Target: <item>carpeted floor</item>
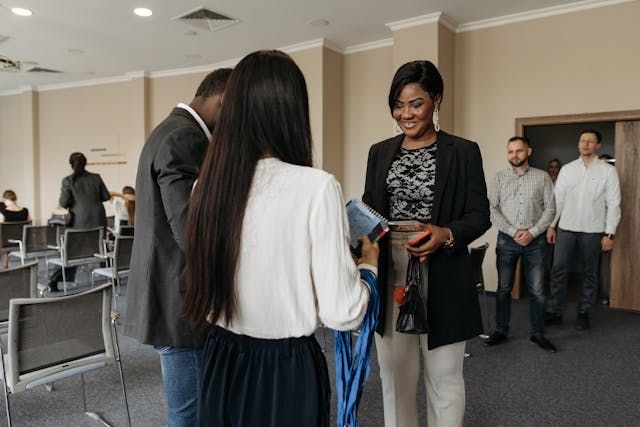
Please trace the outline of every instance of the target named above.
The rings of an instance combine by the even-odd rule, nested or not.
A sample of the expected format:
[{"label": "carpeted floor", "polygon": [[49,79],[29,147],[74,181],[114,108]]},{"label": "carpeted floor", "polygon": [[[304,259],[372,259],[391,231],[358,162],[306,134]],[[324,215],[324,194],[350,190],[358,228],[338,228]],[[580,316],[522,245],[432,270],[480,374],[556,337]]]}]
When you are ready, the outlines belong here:
[{"label": "carpeted floor", "polygon": [[[556,354],[546,353],[528,342],[528,300],[513,303],[511,332],[509,342],[494,348],[485,348],[480,339],[470,340],[468,348],[471,355],[465,362],[467,401],[465,426],[625,426],[640,425],[640,314],[611,310],[605,306],[598,306],[593,315],[593,328],[586,332],[575,332],[573,326],[575,305],[568,307],[564,326],[548,328],[547,335],[560,349]],[[158,357],[152,349],[126,337],[121,337],[120,342],[133,426],[162,426],[164,418],[165,405]],[[14,426],[99,426],[82,413],[82,397],[79,376],[56,382],[53,392],[41,387],[10,397]],[[126,422],[117,368],[111,366],[85,375],[88,410],[100,412],[112,425],[125,426]],[[383,415],[381,389],[375,354],[372,363],[372,373],[365,388],[359,412],[359,423],[363,426],[383,426]],[[326,350],[330,373],[334,376],[332,333],[319,331],[316,338]],[[418,394],[420,426],[426,425],[424,386],[420,385]],[[490,318],[493,319],[494,299],[489,296]],[[0,425],[6,425],[6,414],[0,410]],[[122,310],[125,301],[121,296],[117,307]]]}]

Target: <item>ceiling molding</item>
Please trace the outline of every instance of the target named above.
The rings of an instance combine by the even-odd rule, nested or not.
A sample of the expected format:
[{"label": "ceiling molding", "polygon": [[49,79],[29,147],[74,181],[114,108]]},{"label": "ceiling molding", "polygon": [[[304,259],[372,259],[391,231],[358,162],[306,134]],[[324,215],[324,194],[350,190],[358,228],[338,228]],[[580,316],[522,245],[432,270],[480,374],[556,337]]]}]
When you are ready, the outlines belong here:
[{"label": "ceiling molding", "polygon": [[394,42],[393,38],[388,38],[376,41],[363,43],[355,45],[349,46],[343,49],[343,54],[351,54],[365,51],[372,50],[385,47],[392,46]]},{"label": "ceiling molding", "polygon": [[138,78],[142,78],[149,77],[149,72],[142,70],[138,70],[140,71],[133,71],[125,73],[125,75],[131,79]]},{"label": "ceiling molding", "polygon": [[150,78],[157,78],[168,77],[201,73],[209,73],[215,69],[224,68],[233,68],[239,63],[242,58],[236,58],[212,64],[208,64],[190,67],[165,70],[150,72],[149,75]]},{"label": "ceiling molding", "polygon": [[440,17],[438,22],[451,31],[455,33],[456,33],[459,26],[459,25],[454,19],[443,13],[442,13]]},{"label": "ceiling molding", "polygon": [[20,95],[27,92],[31,91],[35,91],[35,89],[30,85],[25,85],[19,87],[15,89],[0,91],[0,96],[11,96]]},{"label": "ceiling molding", "polygon": [[470,22],[458,26],[456,33],[472,31],[499,26],[564,14],[625,3],[632,2],[638,0],[585,0],[572,3],[544,8],[492,18]]},{"label": "ceiling molding", "polygon": [[438,22],[443,12],[436,12],[429,14],[396,21],[385,24],[391,31],[395,31],[409,28],[422,25]]},{"label": "ceiling molding", "polygon": [[325,46],[325,40],[321,38],[322,39],[317,39],[299,43],[286,46],[278,49],[286,53],[292,53],[305,50],[317,48]]},{"label": "ceiling molding", "polygon": [[43,85],[39,85],[36,89],[40,92],[75,88],[99,85],[108,84],[128,82],[132,80],[132,78],[126,75],[122,76],[117,76],[102,78],[98,78],[80,81],[68,82]]}]

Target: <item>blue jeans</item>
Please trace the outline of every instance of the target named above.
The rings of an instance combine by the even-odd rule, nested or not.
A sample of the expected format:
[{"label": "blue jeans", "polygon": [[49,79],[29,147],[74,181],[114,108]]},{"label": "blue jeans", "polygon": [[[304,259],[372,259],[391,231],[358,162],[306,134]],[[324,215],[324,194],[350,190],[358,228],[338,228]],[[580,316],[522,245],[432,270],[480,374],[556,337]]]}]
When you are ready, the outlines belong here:
[{"label": "blue jeans", "polygon": [[[578,313],[589,313],[598,288],[602,233],[587,233],[567,231],[558,228],[554,253],[553,265],[551,273],[551,293],[547,308],[549,312],[561,315],[564,309],[568,276],[572,258],[579,254],[582,260],[582,284],[580,298],[578,306]],[[577,248],[578,254],[574,253]]]},{"label": "blue jeans", "polygon": [[506,335],[509,329],[511,306],[511,291],[513,286],[518,258],[522,256],[522,265],[530,296],[530,311],[531,335],[541,336],[543,332],[545,299],[544,292],[544,261],[546,249],[546,243],[544,234],[537,237],[525,247],[521,246],[515,242],[513,238],[504,233],[500,232],[498,236],[496,252],[497,256],[496,260],[498,273],[498,284],[496,304],[496,331]]},{"label": "blue jeans", "polygon": [[198,349],[178,347],[164,347],[154,346],[160,357],[162,375],[167,401],[167,427],[189,427],[197,425],[197,402],[200,391],[200,380],[202,369],[202,349]]}]

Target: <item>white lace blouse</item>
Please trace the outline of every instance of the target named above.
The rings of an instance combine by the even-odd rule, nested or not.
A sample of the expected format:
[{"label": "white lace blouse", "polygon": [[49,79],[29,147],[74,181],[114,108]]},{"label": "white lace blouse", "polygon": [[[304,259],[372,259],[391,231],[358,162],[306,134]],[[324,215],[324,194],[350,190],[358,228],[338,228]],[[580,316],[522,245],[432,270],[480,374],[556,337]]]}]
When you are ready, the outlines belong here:
[{"label": "white lace blouse", "polygon": [[[368,286],[361,281],[348,246],[349,232],[340,185],[333,176],[319,169],[292,165],[273,158],[261,159],[257,166],[243,222],[242,241],[236,276],[237,313],[230,325],[219,320],[219,325],[236,333],[259,338],[284,338],[311,335],[321,323],[333,329],[346,330],[358,328],[365,315],[369,298]],[[377,268],[362,264],[359,268],[367,268],[377,274]]]}]

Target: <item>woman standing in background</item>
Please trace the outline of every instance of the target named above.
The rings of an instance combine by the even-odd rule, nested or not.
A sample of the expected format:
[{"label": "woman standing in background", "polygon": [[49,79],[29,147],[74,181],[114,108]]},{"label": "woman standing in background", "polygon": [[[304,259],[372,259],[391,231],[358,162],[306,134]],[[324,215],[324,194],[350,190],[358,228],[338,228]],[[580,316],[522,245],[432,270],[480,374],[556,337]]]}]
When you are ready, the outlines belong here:
[{"label": "woman standing in background", "polygon": [[[465,340],[482,333],[482,321],[467,246],[490,227],[490,215],[480,151],[476,143],[440,131],[439,112],[443,94],[443,80],[437,68],[430,61],[412,61],[400,67],[393,78],[388,99],[391,115],[403,133],[372,146],[369,153],[363,201],[391,220],[415,221],[417,230],[430,230],[432,238],[416,247],[407,243],[415,234],[394,229],[380,242],[379,277],[378,283],[382,301],[380,322],[376,342],[383,393],[385,427],[413,427],[418,425],[416,404],[420,353],[423,357],[429,426],[462,426],[465,406],[463,367]],[[423,270],[423,290],[430,329],[429,335],[414,335],[399,333],[395,329],[399,306],[392,297],[395,288],[404,287],[409,254],[420,259]]]},{"label": "woman standing in background", "polygon": [[[75,152],[70,155],[69,162],[74,173],[62,179],[59,201],[60,206],[69,210],[73,217],[72,223],[67,226],[77,229],[86,229],[98,227],[106,227],[106,215],[103,203],[111,198],[109,193],[100,175],[86,171],[87,158],[81,152]],[[49,282],[49,290],[55,292],[59,291],[57,285],[62,278],[62,268],[54,272]],[[75,278],[76,267],[70,267],[65,270],[66,279],[72,282]]]}]

